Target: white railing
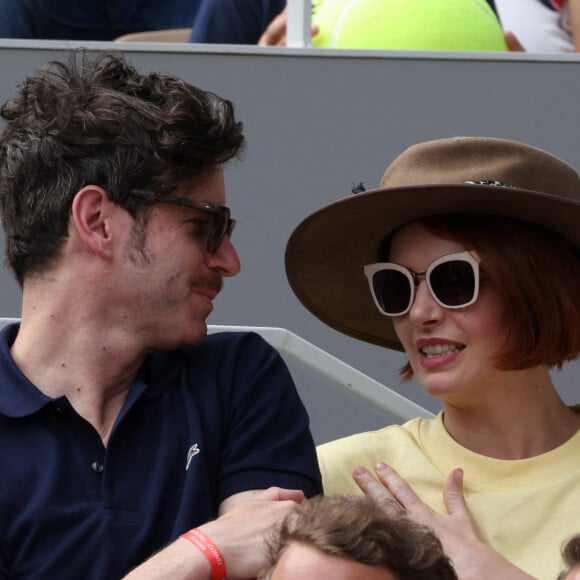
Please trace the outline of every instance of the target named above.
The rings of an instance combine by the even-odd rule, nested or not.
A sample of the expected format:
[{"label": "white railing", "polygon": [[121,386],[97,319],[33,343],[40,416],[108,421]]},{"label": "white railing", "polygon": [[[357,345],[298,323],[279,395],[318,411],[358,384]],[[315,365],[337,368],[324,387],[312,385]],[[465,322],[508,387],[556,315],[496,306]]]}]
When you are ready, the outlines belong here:
[{"label": "white railing", "polygon": [[298,48],[311,46],[311,11],[312,9],[311,0],[288,0],[287,5],[288,13],[286,39],[286,46],[291,47]]}]

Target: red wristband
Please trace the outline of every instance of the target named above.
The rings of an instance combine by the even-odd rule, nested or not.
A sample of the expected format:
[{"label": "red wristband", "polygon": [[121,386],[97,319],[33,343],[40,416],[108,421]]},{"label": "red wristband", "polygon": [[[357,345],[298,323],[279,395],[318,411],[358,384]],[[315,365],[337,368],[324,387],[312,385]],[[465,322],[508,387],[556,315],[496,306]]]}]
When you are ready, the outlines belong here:
[{"label": "red wristband", "polygon": [[195,528],[184,533],[181,537],[187,539],[197,547],[204,555],[207,559],[211,567],[212,573],[212,580],[226,580],[226,570],[225,561],[218,547],[213,543],[209,537],[198,528]]}]

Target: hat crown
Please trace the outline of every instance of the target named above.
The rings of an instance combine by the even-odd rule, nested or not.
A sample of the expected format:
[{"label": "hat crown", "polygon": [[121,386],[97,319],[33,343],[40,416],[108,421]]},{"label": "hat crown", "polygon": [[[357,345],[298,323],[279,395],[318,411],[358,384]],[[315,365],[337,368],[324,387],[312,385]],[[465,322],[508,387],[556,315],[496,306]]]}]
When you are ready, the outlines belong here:
[{"label": "hat crown", "polygon": [[386,170],[381,181],[381,188],[394,188],[424,185],[465,184],[470,182],[497,185],[492,182],[517,188],[566,198],[580,203],[580,177],[573,168],[553,155],[542,150],[522,143],[497,138],[456,137],[421,143],[410,147],[398,156]]}]

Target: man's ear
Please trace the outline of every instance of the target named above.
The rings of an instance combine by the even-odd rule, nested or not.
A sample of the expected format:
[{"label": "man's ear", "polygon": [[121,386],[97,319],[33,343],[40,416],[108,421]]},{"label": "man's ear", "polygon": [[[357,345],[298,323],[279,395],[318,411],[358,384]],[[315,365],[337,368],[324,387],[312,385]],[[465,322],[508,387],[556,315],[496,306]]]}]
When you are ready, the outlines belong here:
[{"label": "man's ear", "polygon": [[73,200],[71,211],[71,222],[77,236],[85,245],[88,250],[104,259],[110,259],[113,253],[112,242],[112,213],[119,208],[110,201],[105,190],[98,186],[88,185],[78,191]]}]

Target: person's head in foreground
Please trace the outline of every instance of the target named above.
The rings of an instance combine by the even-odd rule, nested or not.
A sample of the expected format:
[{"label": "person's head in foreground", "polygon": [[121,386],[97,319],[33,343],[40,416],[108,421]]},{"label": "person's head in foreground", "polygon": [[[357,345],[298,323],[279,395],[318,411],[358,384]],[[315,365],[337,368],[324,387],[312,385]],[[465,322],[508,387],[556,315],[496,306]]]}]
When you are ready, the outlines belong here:
[{"label": "person's head in foreground", "polygon": [[239,259],[229,239],[234,223],[225,202],[222,164],[235,157],[243,144],[242,125],[234,117],[232,103],[173,76],[155,73],[140,74],[119,54],[91,54],[74,51],[68,63],[55,61],[22,82],[15,97],[2,106],[1,116],[6,122],[0,141],[0,207],[6,240],[6,260],[28,297],[33,288],[40,288],[34,299],[46,299],[50,282],[52,296],[59,293],[53,286],[68,279],[67,290],[91,284],[91,292],[83,297],[95,299],[102,293],[109,295],[104,310],[112,310],[115,304],[126,322],[142,320],[155,336],[159,347],[196,342],[205,334],[205,320],[224,277],[239,272]]},{"label": "person's head in foreground", "polygon": [[558,580],[580,580],[580,534],[577,534],[570,539],[565,545],[562,552],[563,558],[567,569],[559,575]]},{"label": "person's head in foreground", "polygon": [[580,346],[580,179],[573,169],[549,153],[521,143],[502,139],[459,137],[418,144],[404,151],[386,171],[379,189],[353,195],[313,213],[296,228],[287,246],[286,265],[289,281],[296,295],[310,311],[335,329],[356,338],[393,349],[404,350],[410,363],[401,371],[405,380],[415,375],[429,393],[457,403],[466,395],[472,402],[475,389],[493,396],[493,386],[542,384],[551,389],[548,370],[578,357]]},{"label": "person's head in foreground", "polygon": [[303,503],[290,513],[269,539],[269,567],[259,576],[260,580],[298,580],[320,578],[340,580],[456,580],[457,576],[439,541],[433,532],[401,515],[389,516],[368,497],[338,496],[318,496]]}]

